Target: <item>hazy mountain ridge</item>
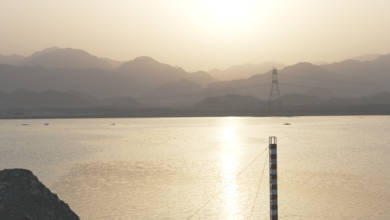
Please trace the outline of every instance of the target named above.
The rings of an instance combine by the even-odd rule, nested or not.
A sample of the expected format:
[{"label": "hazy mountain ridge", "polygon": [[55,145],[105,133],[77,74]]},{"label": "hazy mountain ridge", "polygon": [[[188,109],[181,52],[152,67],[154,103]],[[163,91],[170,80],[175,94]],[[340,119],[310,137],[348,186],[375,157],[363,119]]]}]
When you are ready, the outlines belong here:
[{"label": "hazy mountain ridge", "polygon": [[380,56],[382,55],[380,54],[366,54],[358,56],[351,58],[351,59],[359,61],[372,61],[376,59]]},{"label": "hazy mountain ridge", "polygon": [[61,92],[53,90],[49,90],[41,92],[36,92],[29,90],[22,89],[24,90],[19,90],[9,93],[3,93],[0,97],[0,108],[22,108],[29,107],[34,108],[38,107],[40,108],[53,107],[57,107],[61,108],[68,107],[70,108],[75,107],[82,107],[89,106],[95,103],[96,101],[95,99],[85,96],[80,93],[65,92]]},{"label": "hazy mountain ridge", "polygon": [[[279,72],[279,77],[280,89],[282,94],[299,94],[324,97],[356,97],[369,95],[385,91],[390,91],[390,55],[383,55],[372,61],[364,61],[348,60],[337,63],[322,65],[316,65],[309,63],[300,63],[282,68]],[[247,79],[244,79],[212,83],[208,88],[211,94],[215,94],[232,93],[244,95],[250,95],[261,98],[266,98],[270,89],[271,79],[271,71],[266,73],[255,75]]]},{"label": "hazy mountain ridge", "polygon": [[[380,105],[390,105],[390,92],[384,92],[371,95],[372,96],[365,96],[357,98],[328,98],[296,94],[292,94],[281,96],[280,99],[283,107],[288,109],[288,107],[304,107],[308,108],[312,107],[321,106],[328,108],[344,106],[354,106],[359,108],[359,106]],[[193,109],[204,111],[267,111],[267,101],[252,96],[248,96],[229,94],[228,95],[209,97],[202,100],[193,105]]]},{"label": "hazy mountain ridge", "polygon": [[246,110],[263,109],[267,108],[265,102],[252,96],[245,96],[232,94],[228,94],[223,96],[208,97],[195,104],[193,107],[194,109],[204,111],[235,111]]},{"label": "hazy mountain ridge", "polygon": [[[149,106],[164,106],[169,107],[190,106],[208,97],[216,97],[231,94],[246,96],[252,96],[264,100],[268,98],[271,81],[271,74],[270,69],[264,72],[246,78],[227,81],[218,81],[207,72],[201,71],[190,73],[179,67],[159,62],[150,57],[138,57],[123,63],[94,56],[81,50],[72,49],[50,48],[36,53],[29,57],[21,58],[25,61],[12,65],[0,64],[0,88],[7,93],[22,89],[31,90],[35,92],[42,92],[48,90],[55,90],[61,92],[78,91],[84,94],[90,94],[98,99],[106,99],[112,97],[133,97]],[[380,56],[370,61],[347,60],[330,64],[317,65],[310,63],[299,63],[279,69],[279,82],[282,95],[300,94],[308,98],[313,97],[320,99],[369,96],[377,93],[389,91],[390,79],[390,54]],[[231,69],[240,70],[239,65]]]},{"label": "hazy mountain ridge", "polygon": [[61,91],[75,90],[91,94],[100,97],[123,96],[132,96],[141,97],[150,93],[150,91],[169,83],[183,79],[195,82],[203,86],[214,80],[211,76],[204,72],[189,73],[181,68],[158,62],[148,57],[141,57],[122,63],[110,60],[93,56],[81,50],[55,48],[51,48],[35,53],[16,65],[0,64],[0,89],[7,91],[13,91],[19,89],[28,89],[36,91],[41,91],[49,89],[53,89]]},{"label": "hazy mountain ridge", "polygon": [[90,95],[74,91],[63,92],[54,90],[48,90],[40,92],[30,91],[32,90],[21,89],[23,90],[17,90],[9,93],[0,91],[0,109],[35,108],[43,109],[48,108],[63,108],[67,109],[76,108],[97,108],[101,107],[118,108],[135,108],[143,106],[132,97],[113,97],[109,98],[99,99]]},{"label": "hazy mountain ridge", "polygon": [[48,68],[58,68],[81,69],[98,69],[109,70],[115,67],[105,58],[101,58],[92,55],[84,51],[79,49],[65,48],[61,48],[53,47],[40,51],[36,52],[30,56],[23,59],[20,63],[20,65],[36,66],[40,66]]},{"label": "hazy mountain ridge", "polygon": [[279,63],[271,62],[267,62],[263,63],[256,64],[252,63],[249,63],[241,65],[234,65],[223,70],[214,69],[214,70],[209,71],[210,75],[220,80],[234,80],[248,78],[255,75],[264,73],[268,71],[273,68],[281,68],[285,65]]},{"label": "hazy mountain ridge", "polygon": [[[105,99],[94,99],[89,96],[75,92],[66,93],[55,91],[49,91],[38,93],[24,90],[22,91],[17,91],[12,94],[0,92],[0,118],[21,118],[94,117],[166,117],[189,116],[220,116],[227,115],[257,116],[278,115],[317,115],[372,114],[390,114],[390,93],[381,93],[359,98],[320,98],[313,96],[308,96],[297,94],[285,95],[281,97],[283,104],[282,110],[275,112],[270,112],[266,101],[252,96],[245,96],[233,94],[205,98],[192,105],[185,107],[177,107],[165,108],[142,105],[132,97],[121,97]],[[19,102],[15,106],[15,99],[11,99],[12,105],[5,106],[4,101],[9,96],[19,96]]]},{"label": "hazy mountain ridge", "polygon": [[166,83],[169,83],[180,80],[188,80],[202,85],[206,85],[211,82],[216,80],[205,72],[200,71],[192,73],[187,72],[182,68],[159,62],[150,57],[142,56],[144,57],[138,57],[133,60],[128,61],[119,66],[117,70],[119,72],[128,74],[140,83],[142,83],[146,86],[152,87],[154,88]]},{"label": "hazy mountain ridge", "polygon": [[18,65],[20,64],[20,62],[26,57],[19,55],[0,55],[0,64]]}]

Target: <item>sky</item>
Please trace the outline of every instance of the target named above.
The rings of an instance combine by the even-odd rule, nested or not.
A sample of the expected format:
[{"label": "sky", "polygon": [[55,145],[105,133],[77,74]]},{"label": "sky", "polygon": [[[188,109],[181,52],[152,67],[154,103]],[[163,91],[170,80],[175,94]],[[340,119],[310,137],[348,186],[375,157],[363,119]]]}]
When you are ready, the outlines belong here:
[{"label": "sky", "polygon": [[302,61],[317,62],[331,62],[366,54],[379,54],[390,53],[390,0],[385,0],[0,0],[0,54],[17,54],[28,55],[36,51],[55,46],[83,49],[94,55],[125,61],[140,56],[150,56],[159,61],[179,66],[191,71],[217,68],[222,69],[233,65],[245,63],[258,63],[270,61],[291,64]]}]

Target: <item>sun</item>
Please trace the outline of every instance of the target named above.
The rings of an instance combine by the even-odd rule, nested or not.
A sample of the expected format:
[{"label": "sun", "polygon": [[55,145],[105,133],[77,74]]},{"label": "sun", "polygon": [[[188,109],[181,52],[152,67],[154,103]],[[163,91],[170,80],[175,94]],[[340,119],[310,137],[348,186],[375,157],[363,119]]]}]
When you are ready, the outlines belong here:
[{"label": "sun", "polygon": [[232,22],[241,21],[246,17],[246,12],[247,14],[249,10],[245,1],[233,0],[212,0],[208,2],[208,9],[211,17],[214,17],[214,19],[222,24],[228,24]]},{"label": "sun", "polygon": [[203,35],[220,40],[220,39],[228,41],[235,39],[241,39],[245,36],[249,36],[258,30],[260,24],[269,19],[268,9],[270,5],[275,4],[274,1],[280,1],[278,0],[189,0],[187,1],[182,1],[180,8],[182,8],[181,12],[186,12],[183,17],[183,19],[188,18],[190,19],[191,25]]},{"label": "sun", "polygon": [[197,12],[200,12],[197,17],[201,22],[203,26],[213,30],[215,32],[224,33],[228,33],[232,32],[237,33],[244,30],[248,25],[252,23],[251,19],[253,18],[254,6],[257,1],[255,0],[198,0],[199,7]]}]

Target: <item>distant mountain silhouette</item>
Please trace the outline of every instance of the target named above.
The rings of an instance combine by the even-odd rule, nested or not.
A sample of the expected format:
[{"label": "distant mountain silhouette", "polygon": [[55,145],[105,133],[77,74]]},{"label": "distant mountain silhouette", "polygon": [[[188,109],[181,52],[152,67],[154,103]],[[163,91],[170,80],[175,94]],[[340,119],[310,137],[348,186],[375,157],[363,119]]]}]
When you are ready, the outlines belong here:
[{"label": "distant mountain silhouette", "polygon": [[282,64],[271,62],[267,62],[265,63],[255,64],[251,63],[240,65],[235,65],[223,70],[214,69],[209,72],[212,76],[220,80],[232,80],[248,78],[254,75],[261,74],[266,72],[275,67],[279,68],[284,66]]},{"label": "distant mountain silhouette", "polygon": [[263,111],[266,107],[264,102],[252,96],[245,96],[230,94],[222,96],[209,97],[202,100],[194,105],[193,108],[197,110],[206,111],[249,111],[262,109]]},{"label": "distant mountain silhouette", "polygon": [[142,106],[135,98],[128,96],[130,97],[116,97],[106,98],[98,101],[98,105],[101,106],[118,108],[128,108],[132,109],[137,108]]},{"label": "distant mountain silhouette", "polygon": [[380,56],[382,55],[379,54],[366,54],[362,55],[351,58],[352,60],[363,61],[361,62],[368,61],[372,61],[376,59]]},{"label": "distant mountain silhouette", "polygon": [[0,64],[0,88],[5,91],[12,91],[20,89],[27,89],[35,91],[43,91],[48,89],[52,89],[62,91],[74,90],[88,93],[101,98],[108,97],[127,96],[140,97],[150,94],[151,91],[160,87],[164,84],[182,80],[186,80],[198,83],[203,86],[214,80],[211,76],[204,72],[189,73],[181,68],[161,63],[149,57],[139,57],[133,60],[127,62],[121,63],[105,58],[99,58],[91,55],[81,50],[71,49],[51,48],[35,53],[31,56],[23,59],[20,63],[13,65],[6,65]]},{"label": "distant mountain silhouette", "polygon": [[188,73],[181,68],[172,66],[167,64],[162,64],[150,57],[143,56],[145,57],[138,57],[133,60],[123,63],[118,69],[119,72],[126,73],[139,83],[146,85],[144,86],[154,87],[159,84],[165,83],[177,80],[184,76]]},{"label": "distant mountain silhouette", "polygon": [[116,73],[111,71],[94,69],[77,69],[79,70],[65,68],[61,69],[47,68],[39,66],[20,66],[0,65],[0,87],[3,91],[10,92],[20,89],[26,89],[36,91],[42,91],[50,89],[61,91],[66,91],[73,90],[91,94],[97,97],[129,96],[129,94],[137,94],[142,86],[135,83],[132,78],[124,74]]},{"label": "distant mountain silhouette", "polygon": [[37,52],[30,56],[22,60],[20,64],[23,65],[36,66],[40,66],[48,68],[57,68],[80,69],[103,69],[105,70],[114,68],[114,63],[106,58],[100,58],[92,55],[82,50],[69,48],[61,48],[53,47]]},{"label": "distant mountain silhouette", "polygon": [[187,74],[187,76],[182,79],[186,80],[191,81],[203,86],[205,86],[217,80],[208,73],[204,71],[196,71],[198,72],[194,72]]},{"label": "distant mountain silhouette", "polygon": [[150,57],[142,56],[144,57],[138,57],[133,60],[123,63],[118,69],[119,72],[125,73],[134,78],[137,82],[153,88],[162,84],[177,81],[181,79],[188,80],[204,85],[215,80],[206,72],[202,72],[188,73],[183,69],[179,67],[173,66],[159,62]]},{"label": "distant mountain silhouette", "polygon": [[[195,72],[188,72],[179,67],[159,62],[150,57],[139,57],[126,62],[121,62],[94,56],[81,50],[73,49],[50,48],[26,57],[16,56],[4,58],[5,56],[0,57],[0,89],[7,93],[0,93],[0,97],[6,96],[11,97],[7,103],[17,106],[22,103],[28,103],[30,99],[45,105],[44,101],[36,98],[37,94],[43,98],[41,93],[54,90],[60,93],[68,93],[68,91],[78,91],[82,94],[89,94],[99,100],[106,100],[106,104],[119,105],[122,101],[125,106],[136,106],[135,102],[125,97],[132,97],[148,106],[163,106],[167,107],[190,106],[208,97],[216,97],[235,98],[227,95],[234,94],[246,100],[246,97],[250,96],[263,100],[267,100],[271,82],[271,64],[257,65],[247,65],[235,66],[226,70],[227,78],[231,76],[245,75],[245,78],[225,81],[218,81],[208,73],[203,71]],[[299,63],[279,69],[279,79],[281,92],[288,103],[314,104],[333,98],[336,103],[346,97],[350,102],[353,98],[362,103],[359,98],[390,91],[390,54],[379,56],[373,60],[366,61],[350,60],[329,64],[317,65],[310,63]],[[13,98],[10,93],[26,90],[31,92],[16,94]],[[69,101],[69,105],[79,102],[74,97]],[[67,99],[57,94],[59,99]],[[47,99],[56,96],[51,94]],[[53,103],[62,104],[57,102],[53,98]],[[1,60],[4,60],[6,64],[1,64]],[[260,71],[264,66],[264,71]]]},{"label": "distant mountain silhouette", "polygon": [[314,96],[295,94],[289,94],[281,97],[282,102],[284,106],[315,106],[319,105],[328,104],[329,102],[330,101],[324,98]]},{"label": "distant mountain silhouette", "polygon": [[203,87],[196,83],[188,80],[182,79],[180,80],[166,83],[162,85],[151,91],[152,92],[148,95],[158,98],[167,97],[189,95],[200,92],[201,91]]},{"label": "distant mountain silhouette", "polygon": [[20,63],[25,57],[18,55],[0,55],[0,64],[17,65],[21,64]]},{"label": "distant mountain silhouette", "polygon": [[[279,80],[282,94],[298,94],[323,97],[356,97],[374,94],[384,91],[390,91],[390,55],[383,55],[372,61],[367,61],[363,62],[354,60],[348,60],[337,63],[322,65],[316,65],[309,63],[300,63],[283,68],[279,70]],[[212,95],[219,95],[231,93],[245,95],[249,95],[264,99],[267,98],[271,82],[271,71],[265,73],[256,75],[246,79],[228,81],[216,82],[209,85],[206,92]]]},{"label": "distant mountain silhouette", "polygon": [[190,105],[200,100],[204,96],[198,96],[203,90],[204,87],[192,81],[184,79],[180,80],[166,83],[152,90],[146,95],[142,97],[143,102],[151,106],[167,106],[165,107],[174,106],[181,106]]},{"label": "distant mountain silhouette", "polygon": [[84,107],[93,105],[97,104],[97,100],[92,98],[88,96],[85,96],[79,93],[71,92],[61,92],[53,90],[49,90],[42,92],[36,92],[28,90],[18,90],[11,93],[3,93],[0,97],[0,108],[45,108],[50,107],[63,108]]},{"label": "distant mountain silhouette", "polygon": [[[355,98],[325,98],[296,94],[286,95],[281,97],[283,105],[281,113],[287,115],[291,113],[295,115],[314,114],[328,114],[339,113],[346,114],[354,112],[356,114],[367,112],[378,114],[390,112],[390,93],[386,92],[363,97]],[[250,96],[235,95],[231,94],[222,96],[208,97],[194,104],[191,109],[201,112],[207,112],[211,114],[218,113],[224,115],[227,113],[231,114],[240,113],[265,115],[269,113],[266,101]]]},{"label": "distant mountain silhouette", "polygon": [[62,92],[54,90],[48,90],[41,92],[36,92],[29,90],[24,89],[20,90],[17,90],[13,92],[7,93],[0,91],[0,109],[15,109],[19,108],[23,109],[28,108],[36,108],[40,109],[55,108],[60,109],[95,108],[95,109],[102,108],[125,108],[134,109],[142,106],[139,102],[132,97],[113,97],[109,98],[99,99],[87,94],[81,93],[76,91]]}]

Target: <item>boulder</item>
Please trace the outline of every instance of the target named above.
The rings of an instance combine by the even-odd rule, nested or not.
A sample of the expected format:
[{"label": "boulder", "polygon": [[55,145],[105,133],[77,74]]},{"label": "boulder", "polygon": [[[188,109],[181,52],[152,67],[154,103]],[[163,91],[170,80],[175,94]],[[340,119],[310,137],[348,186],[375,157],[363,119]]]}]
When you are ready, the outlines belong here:
[{"label": "boulder", "polygon": [[70,208],[67,204],[59,199],[57,195],[52,193],[49,189],[45,187],[31,171],[23,169],[6,169],[0,171],[0,219],[3,220],[79,220],[79,218]]}]

